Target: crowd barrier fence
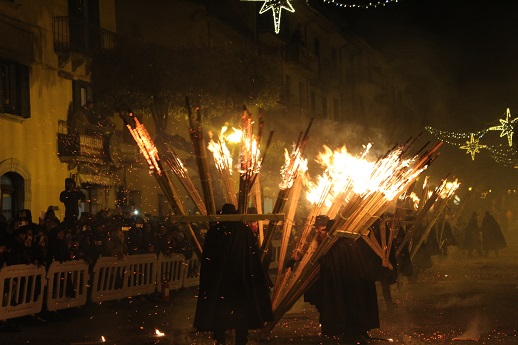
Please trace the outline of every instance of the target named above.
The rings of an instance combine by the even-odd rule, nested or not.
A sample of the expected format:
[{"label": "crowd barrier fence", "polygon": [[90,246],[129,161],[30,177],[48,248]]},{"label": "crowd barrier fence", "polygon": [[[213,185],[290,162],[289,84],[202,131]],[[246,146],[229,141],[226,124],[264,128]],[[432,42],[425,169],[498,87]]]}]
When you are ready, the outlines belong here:
[{"label": "crowd barrier fence", "polygon": [[12,318],[35,314],[41,311],[43,303],[43,294],[46,281],[45,276],[45,267],[39,267],[35,265],[14,265],[5,267],[0,270],[0,296],[2,297],[0,308],[0,320],[3,321]]},{"label": "crowd barrier fence", "polygon": [[[47,269],[43,266],[33,265],[13,265],[0,268],[0,321],[25,316],[35,315],[41,312],[44,306],[49,311],[54,311],[86,305],[89,295],[91,301],[96,303],[161,292],[165,283],[169,291],[184,288],[193,287],[199,285],[200,259],[194,254],[189,260],[179,254],[166,255],[142,254],[125,256],[120,259],[116,257],[99,257],[90,272],[88,263],[82,260],[75,260],[64,262],[52,262]],[[270,265],[271,269],[277,268],[280,241],[272,241],[275,255]]]}]

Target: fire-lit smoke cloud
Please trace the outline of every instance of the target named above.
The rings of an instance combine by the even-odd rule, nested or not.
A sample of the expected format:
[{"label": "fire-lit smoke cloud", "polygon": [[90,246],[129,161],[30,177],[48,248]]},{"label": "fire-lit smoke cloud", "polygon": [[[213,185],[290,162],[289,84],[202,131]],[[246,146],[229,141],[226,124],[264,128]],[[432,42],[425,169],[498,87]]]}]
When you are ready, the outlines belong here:
[{"label": "fire-lit smoke cloud", "polygon": [[475,341],[479,340],[482,333],[487,327],[485,320],[479,315],[477,315],[472,319],[470,321],[467,330],[457,337],[454,338],[454,340],[467,341],[465,340]]},{"label": "fire-lit smoke cloud", "polygon": [[482,296],[479,294],[475,295],[474,295],[463,298],[458,296],[455,296],[450,298],[445,301],[439,302],[436,306],[437,309],[444,309],[460,307],[474,307],[480,305],[482,300]]}]

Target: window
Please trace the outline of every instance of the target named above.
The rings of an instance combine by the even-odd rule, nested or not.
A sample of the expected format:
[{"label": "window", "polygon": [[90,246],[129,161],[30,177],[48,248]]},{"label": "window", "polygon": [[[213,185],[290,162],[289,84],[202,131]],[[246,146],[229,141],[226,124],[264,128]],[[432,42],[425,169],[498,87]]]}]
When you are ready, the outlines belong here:
[{"label": "window", "polygon": [[333,101],[333,114],[334,118],[332,119],[336,120],[340,119],[340,115],[339,117],[340,111],[339,106],[339,102],[337,98],[334,98]]},{"label": "window", "polygon": [[322,98],[322,114],[324,118],[328,118],[328,114],[327,99],[324,95]]},{"label": "window", "polygon": [[299,83],[299,94],[300,106],[306,106],[307,102],[306,90],[305,87],[304,83],[300,82]]},{"label": "window", "polygon": [[316,110],[316,98],[315,93],[316,92],[312,91],[310,93],[310,105],[311,113],[314,114],[315,114]]},{"label": "window", "polygon": [[291,77],[288,75],[286,75],[285,78],[285,92],[284,90],[285,96],[285,100],[286,102],[290,102],[291,98]]},{"label": "window", "polygon": [[315,38],[314,41],[314,53],[317,58],[320,58],[320,42],[318,38]]},{"label": "window", "polygon": [[26,118],[30,118],[29,76],[29,69],[28,67],[0,57],[0,113],[6,113]]},{"label": "window", "polygon": [[24,181],[22,177],[18,174],[14,172],[8,172],[1,176],[0,195],[0,208],[3,214],[8,221],[14,219],[15,215],[17,211],[24,208]]},{"label": "window", "polygon": [[74,80],[72,83],[72,89],[73,107],[73,111],[75,111],[81,107],[81,106],[85,105],[87,100],[92,100],[92,94],[90,85],[86,82]]},{"label": "window", "polygon": [[332,65],[334,68],[338,67],[338,58],[337,49],[334,47],[332,47],[331,50],[331,57]]}]

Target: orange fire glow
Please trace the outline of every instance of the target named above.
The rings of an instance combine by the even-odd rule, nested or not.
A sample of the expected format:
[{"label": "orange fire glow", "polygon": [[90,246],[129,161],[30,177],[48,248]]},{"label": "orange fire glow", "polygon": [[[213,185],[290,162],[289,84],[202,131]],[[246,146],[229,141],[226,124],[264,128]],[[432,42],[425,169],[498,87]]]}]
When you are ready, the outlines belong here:
[{"label": "orange fire glow", "polygon": [[324,151],[319,154],[316,161],[324,168],[324,172],[318,177],[316,183],[307,182],[307,200],[314,204],[323,203],[327,208],[339,197],[346,201],[354,194],[363,196],[377,191],[382,192],[387,200],[392,200],[401,192],[401,188],[406,185],[409,180],[414,180],[424,169],[415,170],[407,169],[412,163],[412,159],[402,160],[400,149],[394,150],[376,162],[367,161],[366,156],[371,146],[370,144],[365,147],[364,152],[358,157],[350,154],[345,147],[333,151],[324,145]]},{"label": "orange fire glow", "polygon": [[301,152],[299,148],[295,148],[290,155],[287,149],[284,150],[285,159],[285,163],[281,169],[282,182],[279,185],[280,189],[286,189],[291,188],[295,180],[299,173],[305,173],[308,168],[307,162],[308,163],[307,159],[302,158]]},{"label": "orange fire glow", "polygon": [[212,132],[209,132],[210,140],[207,147],[209,151],[213,152],[214,161],[217,168],[220,172],[227,171],[232,175],[232,165],[233,159],[227,145],[227,138],[222,134],[226,131],[226,127],[224,126],[221,131],[219,137],[218,142],[214,141]]},{"label": "orange fire glow", "polygon": [[155,170],[160,176],[161,174],[160,164],[158,164],[159,160],[158,151],[145,127],[140,123],[136,117],[134,117],[135,125],[135,129],[128,125],[127,126],[132,136],[136,142],[141,152],[144,156],[148,163],[151,170]]},{"label": "orange fire glow", "polygon": [[441,187],[441,191],[439,195],[442,199],[444,199],[452,197],[456,191],[460,186],[460,184],[456,178],[455,181],[449,181],[445,180],[442,185]]},{"label": "orange fire glow", "polygon": [[242,132],[241,130],[234,127],[232,127],[232,132],[228,134],[226,134],[228,129],[228,126],[223,126],[220,133],[220,137],[224,137],[225,141],[231,143],[239,143],[241,140],[242,136]]}]

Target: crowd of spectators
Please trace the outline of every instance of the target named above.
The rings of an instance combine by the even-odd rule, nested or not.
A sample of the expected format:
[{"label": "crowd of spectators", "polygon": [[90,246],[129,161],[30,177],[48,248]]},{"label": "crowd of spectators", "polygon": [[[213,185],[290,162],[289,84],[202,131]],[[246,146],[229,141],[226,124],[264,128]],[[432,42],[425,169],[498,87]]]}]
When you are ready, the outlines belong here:
[{"label": "crowd of spectators", "polygon": [[[168,255],[174,253],[183,254],[188,260],[193,254],[191,242],[183,229],[167,220],[158,218],[144,219],[134,214],[129,207],[112,210],[103,210],[94,215],[83,212],[77,221],[69,222],[61,221],[57,218],[53,208],[49,207],[47,211],[39,217],[38,222],[34,222],[30,210],[21,210],[10,223],[0,213],[0,268],[6,265],[27,264],[34,264],[48,266],[54,261],[62,262],[77,259],[83,259],[92,266],[100,256],[107,257],[115,256],[121,259],[126,255],[150,253]],[[200,241],[204,240],[196,224],[191,224]]]}]

